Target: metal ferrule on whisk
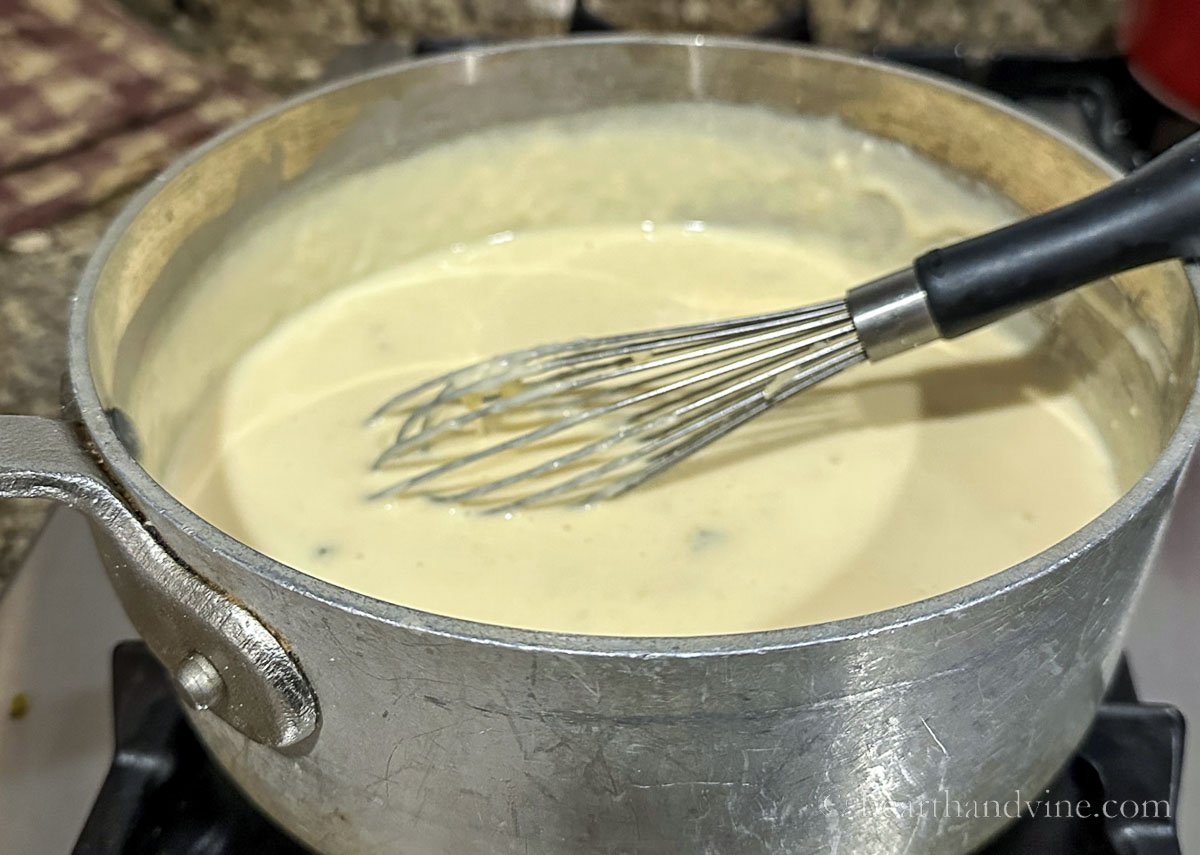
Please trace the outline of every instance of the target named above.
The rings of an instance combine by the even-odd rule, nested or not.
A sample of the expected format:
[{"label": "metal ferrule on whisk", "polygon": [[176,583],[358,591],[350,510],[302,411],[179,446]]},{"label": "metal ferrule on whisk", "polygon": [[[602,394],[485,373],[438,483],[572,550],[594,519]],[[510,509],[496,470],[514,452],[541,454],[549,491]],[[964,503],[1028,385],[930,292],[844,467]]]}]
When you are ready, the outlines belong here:
[{"label": "metal ferrule on whisk", "polygon": [[942,334],[930,309],[928,297],[913,268],[909,267],[891,273],[849,290],[846,295],[846,305],[864,351],[870,361],[877,361],[941,338]]}]

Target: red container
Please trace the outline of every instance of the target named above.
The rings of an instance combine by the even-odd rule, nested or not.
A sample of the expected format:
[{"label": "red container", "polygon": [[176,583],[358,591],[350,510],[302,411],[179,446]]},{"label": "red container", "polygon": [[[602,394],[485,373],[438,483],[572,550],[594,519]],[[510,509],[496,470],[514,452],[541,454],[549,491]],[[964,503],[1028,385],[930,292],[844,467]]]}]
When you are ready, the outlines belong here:
[{"label": "red container", "polygon": [[1194,119],[1200,119],[1200,0],[1126,0],[1122,41],[1131,71],[1148,90],[1170,107]]}]

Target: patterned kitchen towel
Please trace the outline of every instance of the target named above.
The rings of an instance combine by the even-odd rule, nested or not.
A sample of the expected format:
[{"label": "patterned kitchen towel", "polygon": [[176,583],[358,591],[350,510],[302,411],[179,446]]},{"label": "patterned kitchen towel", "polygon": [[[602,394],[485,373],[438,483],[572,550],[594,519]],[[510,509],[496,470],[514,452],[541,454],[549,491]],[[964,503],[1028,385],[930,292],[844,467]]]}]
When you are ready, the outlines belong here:
[{"label": "patterned kitchen towel", "polygon": [[0,0],[0,237],[55,222],[147,177],[182,151],[267,102],[268,97],[252,87],[208,69],[105,0]]}]

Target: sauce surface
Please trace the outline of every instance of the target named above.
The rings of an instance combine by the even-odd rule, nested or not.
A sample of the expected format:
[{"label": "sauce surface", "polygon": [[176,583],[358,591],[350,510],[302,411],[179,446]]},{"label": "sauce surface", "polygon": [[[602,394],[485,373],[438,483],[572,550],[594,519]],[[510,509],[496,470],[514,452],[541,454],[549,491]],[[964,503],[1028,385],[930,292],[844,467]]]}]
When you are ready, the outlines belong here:
[{"label": "sauce surface", "polygon": [[[869,139],[836,123],[772,120],[811,141],[808,150],[759,142],[749,164],[734,136],[693,140],[712,176],[754,168],[766,177],[747,191],[747,203],[770,209],[773,194],[834,194],[822,203],[832,212],[800,228],[750,222],[743,216],[643,220],[597,215],[596,222],[506,230],[460,243],[450,228],[440,246],[347,283],[280,320],[205,394],[158,476],[187,506],[251,546],[300,570],[374,597],[441,614],[527,628],[616,635],[687,635],[763,630],[826,621],[896,606],[960,587],[1031,556],[1073,532],[1119,495],[1108,455],[1070,389],[1017,322],[852,370],[779,406],[642,489],[592,508],[549,507],[492,518],[414,497],[370,502],[365,496],[397,480],[399,471],[372,472],[369,465],[394,437],[397,421],[364,427],[366,416],[398,390],[462,364],[544,341],[728,317],[825,300],[864,279],[902,264],[925,247],[998,224],[1013,216],[1009,207],[901,149]],[[439,178],[457,188],[474,182],[477,205],[504,205],[504,184],[536,173],[536,163],[581,155],[593,168],[635,159],[667,164],[680,135],[702,133],[688,121],[648,136],[638,121],[610,118],[564,133],[519,127],[493,138],[484,163],[476,143],[453,144],[378,171],[371,180],[385,190]],[[295,249],[278,238],[248,241],[212,275],[217,288],[252,270],[287,264]],[[303,213],[322,235],[353,234],[354,181]],[[661,187],[613,186],[596,177],[597,211],[610,193],[664,192]],[[577,180],[562,180],[563,210],[587,210]],[[464,204],[454,192],[430,206]]]}]

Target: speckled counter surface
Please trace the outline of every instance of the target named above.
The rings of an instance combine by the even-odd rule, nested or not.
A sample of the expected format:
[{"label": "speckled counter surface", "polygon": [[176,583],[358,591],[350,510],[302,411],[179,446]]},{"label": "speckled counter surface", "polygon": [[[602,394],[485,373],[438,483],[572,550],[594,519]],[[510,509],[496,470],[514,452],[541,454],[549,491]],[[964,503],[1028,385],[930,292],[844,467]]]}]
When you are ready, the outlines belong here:
[{"label": "speckled counter surface", "polygon": [[[65,334],[68,298],[87,259],[122,200],[116,200],[44,231],[27,232],[0,245],[0,412],[52,416],[58,413],[61,380],[65,367]],[[45,503],[26,501],[0,501],[0,586],[14,572],[46,514]]]}]

